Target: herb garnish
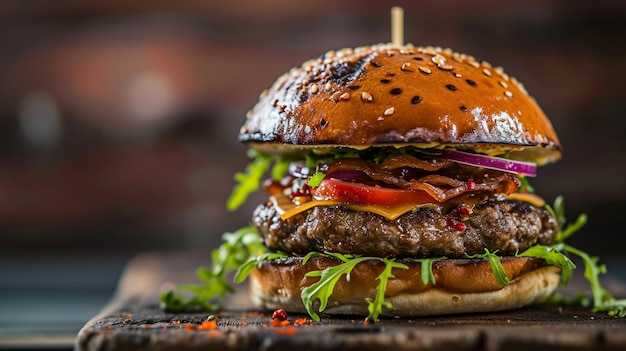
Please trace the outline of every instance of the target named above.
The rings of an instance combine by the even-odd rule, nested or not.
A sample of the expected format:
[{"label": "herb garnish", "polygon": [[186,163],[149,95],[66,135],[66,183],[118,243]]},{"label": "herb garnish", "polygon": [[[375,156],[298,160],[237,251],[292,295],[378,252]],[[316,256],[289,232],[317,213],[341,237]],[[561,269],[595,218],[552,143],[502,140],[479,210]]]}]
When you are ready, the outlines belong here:
[{"label": "herb garnish", "polygon": [[204,281],[205,285],[181,285],[178,290],[191,292],[195,295],[188,299],[172,290],[162,293],[160,298],[165,308],[171,311],[183,311],[193,307],[199,307],[208,311],[215,311],[222,306],[227,294],[235,291],[226,279],[226,275],[238,269],[251,258],[257,257],[259,253],[267,252],[267,248],[260,243],[259,236],[255,228],[251,227],[244,227],[233,233],[224,233],[223,242],[218,249],[213,250],[211,268],[201,267],[196,272],[199,279]]},{"label": "herb garnish", "polygon": [[[317,312],[322,312],[326,309],[329,299],[333,292],[335,286],[341,277],[345,275],[348,282],[350,281],[350,273],[359,263],[367,261],[379,261],[385,263],[385,268],[376,279],[379,281],[375,298],[366,298],[369,314],[366,319],[373,322],[377,322],[379,316],[382,312],[383,307],[392,308],[392,304],[384,299],[388,280],[395,278],[391,271],[395,268],[400,269],[409,269],[406,265],[395,261],[395,259],[391,259],[376,257],[364,257],[346,254],[332,253],[327,252],[323,254],[321,253],[313,252],[304,257],[303,264],[305,264],[310,258],[320,256],[333,257],[343,262],[338,265],[326,268],[322,270],[308,272],[305,276],[312,277],[320,277],[320,280],[301,290],[301,297],[305,307],[311,318],[317,321],[321,321]],[[316,313],[313,307],[315,300],[319,300],[319,306]]]},{"label": "herb garnish", "polygon": [[501,286],[507,286],[511,283],[503,267],[499,256],[496,255],[497,250],[492,253],[487,249],[485,247],[485,254],[478,254],[470,255],[464,254],[464,257],[472,259],[479,258],[486,259],[488,260],[493,274],[496,279],[497,283]]}]

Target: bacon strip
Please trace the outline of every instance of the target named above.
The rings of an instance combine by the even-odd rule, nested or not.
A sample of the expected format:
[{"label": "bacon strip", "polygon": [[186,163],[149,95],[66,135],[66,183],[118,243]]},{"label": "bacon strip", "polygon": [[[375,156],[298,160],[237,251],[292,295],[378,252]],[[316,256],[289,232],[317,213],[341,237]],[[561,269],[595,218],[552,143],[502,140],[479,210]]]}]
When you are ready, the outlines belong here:
[{"label": "bacon strip", "polygon": [[397,169],[403,167],[408,167],[421,170],[428,171],[435,171],[444,168],[448,167],[452,162],[448,160],[434,158],[429,161],[421,159],[409,155],[403,154],[405,155],[400,155],[388,157],[380,166],[382,169],[389,170]]}]

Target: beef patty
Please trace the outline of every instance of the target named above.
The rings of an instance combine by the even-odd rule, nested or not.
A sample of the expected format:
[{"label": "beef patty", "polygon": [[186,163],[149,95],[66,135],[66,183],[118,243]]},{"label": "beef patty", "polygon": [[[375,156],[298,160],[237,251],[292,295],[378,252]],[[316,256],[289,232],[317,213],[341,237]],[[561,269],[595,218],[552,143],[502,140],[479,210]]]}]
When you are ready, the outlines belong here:
[{"label": "beef patty", "polygon": [[315,207],[282,221],[276,209],[270,202],[259,206],[254,211],[253,223],[262,235],[265,244],[269,249],[304,255],[310,251],[346,253],[380,257],[412,257],[416,258],[445,256],[451,258],[462,257],[464,253],[470,254],[483,253],[485,248],[492,252],[498,250],[498,255],[513,255],[537,244],[546,245],[552,244],[558,232],[557,222],[548,211],[525,202],[509,200],[489,200],[475,206],[470,214],[464,217],[461,226],[451,210],[444,214],[441,207],[423,207],[404,214],[394,221],[376,214],[351,210],[343,206]]}]

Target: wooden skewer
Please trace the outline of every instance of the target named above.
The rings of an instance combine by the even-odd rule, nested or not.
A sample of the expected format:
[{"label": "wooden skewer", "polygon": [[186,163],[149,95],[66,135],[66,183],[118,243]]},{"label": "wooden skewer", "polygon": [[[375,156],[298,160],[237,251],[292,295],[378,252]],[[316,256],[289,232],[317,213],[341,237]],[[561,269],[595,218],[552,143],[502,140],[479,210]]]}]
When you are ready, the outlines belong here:
[{"label": "wooden skewer", "polygon": [[403,8],[398,6],[394,6],[391,10],[392,32],[392,44],[399,47],[404,44],[403,12]]}]

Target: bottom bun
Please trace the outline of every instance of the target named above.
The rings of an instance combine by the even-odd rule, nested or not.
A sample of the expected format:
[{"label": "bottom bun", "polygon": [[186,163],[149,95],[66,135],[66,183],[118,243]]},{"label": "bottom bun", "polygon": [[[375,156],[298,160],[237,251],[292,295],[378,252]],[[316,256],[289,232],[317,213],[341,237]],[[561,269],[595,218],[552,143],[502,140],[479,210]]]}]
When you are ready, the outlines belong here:
[{"label": "bottom bun", "polygon": [[[556,289],[560,280],[560,268],[546,264],[543,260],[524,257],[502,257],[501,263],[510,281],[509,285],[502,287],[497,283],[487,259],[449,259],[436,261],[431,265],[436,284],[423,284],[421,280],[421,263],[398,260],[410,269],[394,269],[392,274],[396,277],[388,280],[385,300],[391,303],[393,307],[383,309],[383,316],[406,317],[496,311],[513,309],[545,301]],[[275,309],[282,308],[289,312],[307,312],[299,294],[302,289],[315,283],[320,278],[304,276],[307,272],[320,270],[337,265],[340,261],[327,257],[315,257],[302,264],[302,258],[292,258],[267,261],[259,268],[254,268],[250,275],[250,298],[257,307],[264,309]],[[330,314],[349,314],[368,316],[368,312],[366,298],[375,298],[378,283],[376,279],[385,266],[381,261],[366,261],[356,265],[350,274],[349,282],[344,275],[338,281],[323,313]],[[314,310],[318,311],[319,301],[315,301]]]}]

